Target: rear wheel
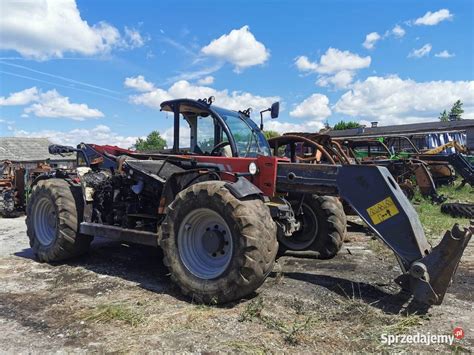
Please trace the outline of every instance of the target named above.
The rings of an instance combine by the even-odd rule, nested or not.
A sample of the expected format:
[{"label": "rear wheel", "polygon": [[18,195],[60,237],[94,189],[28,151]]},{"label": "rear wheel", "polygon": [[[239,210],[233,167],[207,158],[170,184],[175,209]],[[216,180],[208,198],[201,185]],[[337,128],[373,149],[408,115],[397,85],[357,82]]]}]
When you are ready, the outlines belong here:
[{"label": "rear wheel", "polygon": [[280,251],[283,252],[287,250],[298,251],[305,251],[310,250],[318,252],[321,259],[328,259],[334,257],[338,252],[342,246],[346,231],[346,225],[347,221],[342,204],[337,198],[330,196],[305,195],[300,211],[297,210],[301,202],[297,199],[292,199],[290,202],[295,211],[296,218],[302,225],[301,229],[288,238],[279,232]]},{"label": "rear wheel", "polygon": [[261,285],[272,269],[278,246],[276,238],[276,226],[271,217],[267,206],[259,199],[241,201],[234,197],[225,187],[225,182],[213,182],[198,183],[180,192],[168,208],[166,218],[162,225],[162,236],[160,243],[164,253],[164,263],[169,268],[172,280],[179,286],[184,294],[199,302],[210,303],[222,303],[239,299],[251,293]]},{"label": "rear wheel", "polygon": [[83,254],[88,250],[92,237],[79,234],[79,225],[82,220],[83,212],[83,204],[80,188],[75,188],[69,185],[66,181],[59,179],[41,180],[33,189],[27,207],[27,216],[26,220],[27,228],[27,234],[30,240],[30,245],[40,261],[50,262],[53,261],[59,261]]}]

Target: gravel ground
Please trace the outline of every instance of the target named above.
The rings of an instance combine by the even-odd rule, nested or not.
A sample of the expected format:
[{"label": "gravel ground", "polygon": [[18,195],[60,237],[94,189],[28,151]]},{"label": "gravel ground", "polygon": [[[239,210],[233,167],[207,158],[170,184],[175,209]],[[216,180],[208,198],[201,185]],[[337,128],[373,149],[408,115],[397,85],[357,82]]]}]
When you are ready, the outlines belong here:
[{"label": "gravel ground", "polygon": [[[457,276],[442,306],[426,308],[409,300],[391,280],[400,273],[395,259],[383,246],[360,231],[350,231],[348,241],[338,256],[331,260],[285,256],[279,259],[273,272],[262,287],[248,299],[221,307],[197,305],[184,298],[169,280],[159,249],[95,240],[87,256],[65,263],[52,265],[36,262],[28,244],[23,216],[15,219],[0,219],[0,352],[64,352],[223,351],[246,352],[286,351],[290,352],[381,351],[435,351],[472,350],[474,345],[474,248],[471,242],[459,267]],[[394,344],[390,346],[381,343],[382,334],[452,334],[454,328],[460,326],[465,331],[465,338],[452,344]]]}]

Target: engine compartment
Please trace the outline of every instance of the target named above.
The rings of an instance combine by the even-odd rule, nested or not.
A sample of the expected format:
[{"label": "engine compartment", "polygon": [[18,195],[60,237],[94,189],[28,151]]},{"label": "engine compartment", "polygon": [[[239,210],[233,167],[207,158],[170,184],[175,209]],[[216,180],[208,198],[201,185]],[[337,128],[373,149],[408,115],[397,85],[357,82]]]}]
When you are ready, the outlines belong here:
[{"label": "engine compartment", "polygon": [[142,231],[157,232],[158,227],[164,218],[164,211],[159,209],[163,198],[170,203],[178,192],[195,183],[210,180],[219,180],[220,178],[214,169],[204,169],[200,166],[178,162],[172,162],[165,160],[142,160],[130,158],[125,158],[119,165],[117,169],[77,168],[86,201],[86,209],[89,213],[88,222],[97,223]]}]

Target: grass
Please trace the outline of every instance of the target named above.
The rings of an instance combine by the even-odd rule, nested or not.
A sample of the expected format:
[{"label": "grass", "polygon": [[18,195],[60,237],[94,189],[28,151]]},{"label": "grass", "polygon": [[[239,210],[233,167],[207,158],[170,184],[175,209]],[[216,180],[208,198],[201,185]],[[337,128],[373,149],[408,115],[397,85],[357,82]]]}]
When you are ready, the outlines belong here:
[{"label": "grass", "polygon": [[276,330],[283,336],[283,340],[289,345],[294,346],[300,344],[303,332],[309,329],[314,320],[312,316],[305,317],[301,320],[303,312],[303,305],[299,303],[295,297],[291,303],[296,304],[296,313],[297,315],[292,321],[288,322],[283,321],[269,315],[263,313],[264,309],[264,301],[262,297],[259,297],[248,303],[238,319],[240,322],[257,320],[269,329]]},{"label": "grass", "polygon": [[289,324],[276,320],[270,317],[263,318],[264,323],[268,328],[276,330],[282,334],[284,341],[290,345],[294,346],[300,344],[300,337],[302,333],[310,327],[312,319],[311,317],[307,317],[302,321],[295,319]]},{"label": "grass", "polygon": [[290,307],[295,311],[297,315],[303,315],[305,312],[305,307],[304,302],[300,299],[296,297],[295,296],[290,304]]},{"label": "grass", "polygon": [[399,320],[392,324],[391,324],[384,328],[384,332],[388,334],[404,334],[408,332],[408,330],[412,328],[423,324],[422,321],[423,320],[422,316],[414,314],[404,316]]},{"label": "grass", "polygon": [[[443,235],[446,230],[451,229],[454,224],[467,225],[469,224],[469,219],[465,218],[452,218],[451,216],[441,213],[440,204],[434,204],[429,200],[422,197],[418,194],[417,194],[412,202],[416,209],[426,234],[429,239],[435,239]],[[460,183],[458,180],[454,186],[445,186],[438,188],[438,193],[445,196],[447,198],[446,202],[461,202],[474,203],[474,196],[473,189],[469,185],[459,188]]]},{"label": "grass", "polygon": [[83,320],[105,323],[115,320],[123,322],[134,327],[139,325],[145,322],[145,318],[142,313],[128,306],[120,304],[104,304],[98,306],[92,310],[91,310],[90,314],[85,316]]},{"label": "grass", "polygon": [[268,349],[262,348],[252,343],[244,341],[232,340],[224,343],[223,344],[223,345],[231,348],[233,352],[251,354],[263,354],[261,355],[268,353]]},{"label": "grass", "polygon": [[250,321],[255,318],[260,318],[264,306],[263,303],[263,299],[262,297],[258,297],[247,304],[245,308],[240,315],[238,320],[241,322]]}]

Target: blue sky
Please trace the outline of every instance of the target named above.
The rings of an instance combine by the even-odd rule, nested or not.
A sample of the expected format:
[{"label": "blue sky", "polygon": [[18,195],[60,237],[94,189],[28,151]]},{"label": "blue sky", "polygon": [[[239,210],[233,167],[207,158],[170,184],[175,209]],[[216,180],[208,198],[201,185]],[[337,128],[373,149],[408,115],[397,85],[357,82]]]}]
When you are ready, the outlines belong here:
[{"label": "blue sky", "polygon": [[171,142],[171,119],[157,109],[161,100],[182,96],[197,98],[214,94],[219,105],[237,109],[253,108],[255,113],[279,99],[283,107],[279,120],[266,122],[266,127],[282,132],[295,130],[318,131],[327,120],[332,125],[340,120],[375,121],[385,124],[431,121],[458,99],[464,100],[465,118],[474,118],[474,3],[468,0],[434,1],[225,1],[144,1],[32,0],[24,1],[2,0],[0,7],[0,136],[45,136],[56,142],[70,144],[86,141],[130,146],[135,139],[157,129]]}]

